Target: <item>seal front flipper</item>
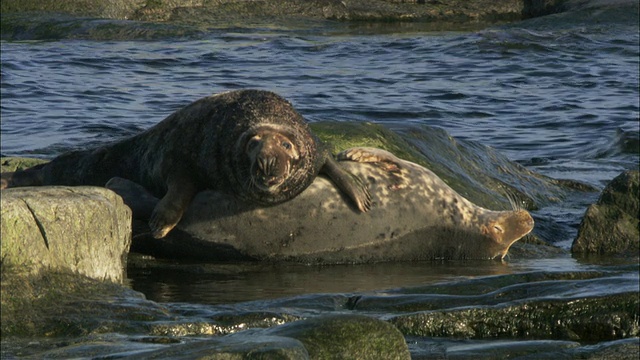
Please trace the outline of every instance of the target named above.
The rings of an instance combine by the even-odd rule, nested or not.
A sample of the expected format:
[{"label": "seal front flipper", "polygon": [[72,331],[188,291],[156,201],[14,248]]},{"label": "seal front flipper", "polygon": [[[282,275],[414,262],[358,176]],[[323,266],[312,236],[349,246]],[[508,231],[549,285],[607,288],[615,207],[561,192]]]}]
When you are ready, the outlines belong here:
[{"label": "seal front flipper", "polygon": [[162,199],[161,199],[152,212],[149,224],[154,238],[159,239],[164,237],[175,227],[182,217],[188,206],[198,191],[197,187],[192,180],[181,176],[174,175],[167,179],[168,191]]},{"label": "seal front flipper", "polygon": [[326,160],[320,171],[320,173],[327,175],[334,183],[338,188],[350,197],[360,211],[365,212],[369,210],[371,206],[371,197],[367,188],[359,178],[341,167],[337,161],[330,155],[328,155]]},{"label": "seal front flipper", "polygon": [[400,172],[402,169],[402,163],[403,161],[390,152],[382,149],[367,147],[355,147],[342,151],[337,156],[338,161],[353,161],[363,163],[378,163],[379,166],[385,170],[391,172]]}]

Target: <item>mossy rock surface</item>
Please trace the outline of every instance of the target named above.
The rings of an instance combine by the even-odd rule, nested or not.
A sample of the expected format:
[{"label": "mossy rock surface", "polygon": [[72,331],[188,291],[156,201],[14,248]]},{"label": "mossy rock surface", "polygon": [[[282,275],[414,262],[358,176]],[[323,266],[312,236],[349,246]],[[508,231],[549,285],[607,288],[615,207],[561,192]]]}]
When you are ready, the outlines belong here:
[{"label": "mossy rock surface", "polygon": [[63,272],[43,271],[38,274],[28,274],[18,267],[3,265],[1,275],[1,339],[8,337],[74,337],[99,332],[105,333],[110,331],[127,332],[140,332],[144,330],[146,321],[170,320],[165,308],[155,303],[145,300],[143,295],[116,283],[93,279],[67,271]]},{"label": "mossy rock surface", "polygon": [[40,164],[48,162],[48,160],[35,158],[21,157],[2,157],[0,160],[0,166],[1,172],[14,172],[19,170],[23,170]]}]

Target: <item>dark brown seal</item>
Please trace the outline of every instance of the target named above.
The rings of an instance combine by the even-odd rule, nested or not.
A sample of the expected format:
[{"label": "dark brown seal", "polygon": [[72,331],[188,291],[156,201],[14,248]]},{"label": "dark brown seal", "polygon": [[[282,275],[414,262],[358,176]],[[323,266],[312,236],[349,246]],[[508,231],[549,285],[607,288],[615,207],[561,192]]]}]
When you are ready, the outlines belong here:
[{"label": "dark brown seal", "polygon": [[307,123],[288,101],[271,92],[256,90],[242,90],[223,93],[198,100],[174,113],[155,126],[138,135],[97,149],[71,152],[61,155],[48,163],[15,173],[4,179],[3,187],[39,185],[91,185],[104,186],[111,177],[125,178],[140,184],[161,199],[153,211],[149,223],[155,238],[162,238],[177,224],[196,193],[208,189],[229,193],[249,202],[265,205],[272,205],[292,199],[310,185],[318,173],[324,173],[351,199],[360,211],[367,211],[370,205],[370,197],[367,189],[356,177],[345,170],[336,162],[328,151],[310,131]]}]

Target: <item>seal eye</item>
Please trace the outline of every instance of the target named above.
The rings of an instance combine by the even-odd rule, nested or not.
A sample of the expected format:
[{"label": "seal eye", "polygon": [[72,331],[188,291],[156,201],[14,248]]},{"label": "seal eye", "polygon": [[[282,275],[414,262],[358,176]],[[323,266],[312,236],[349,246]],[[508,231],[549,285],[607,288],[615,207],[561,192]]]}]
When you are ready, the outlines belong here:
[{"label": "seal eye", "polygon": [[256,148],[260,142],[258,137],[252,137],[247,143],[246,147],[246,151],[249,152]]},{"label": "seal eye", "polygon": [[292,146],[290,142],[285,141],[284,140],[281,144],[282,147],[287,150],[290,150]]},{"label": "seal eye", "polygon": [[494,225],[494,229],[496,232],[497,233],[503,233],[503,229],[499,226],[498,225]]}]

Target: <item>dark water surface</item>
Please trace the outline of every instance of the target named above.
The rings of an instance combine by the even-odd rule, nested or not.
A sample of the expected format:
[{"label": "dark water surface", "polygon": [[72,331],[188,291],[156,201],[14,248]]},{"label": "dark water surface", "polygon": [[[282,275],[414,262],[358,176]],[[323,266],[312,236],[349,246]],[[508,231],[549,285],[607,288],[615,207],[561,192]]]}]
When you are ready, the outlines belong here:
[{"label": "dark water surface", "polygon": [[217,305],[238,303],[246,301],[270,300],[287,297],[323,293],[352,294],[357,293],[374,293],[385,289],[408,288],[443,282],[456,281],[478,277],[508,275],[526,272],[574,272],[600,270],[603,263],[607,265],[635,263],[635,259],[619,259],[577,260],[567,256],[546,259],[515,259],[506,263],[482,260],[472,261],[416,262],[318,266],[311,266],[296,264],[263,265],[259,264],[223,264],[209,265],[196,263],[191,265],[183,263],[173,268],[143,269],[135,268],[129,270],[129,278],[133,288],[143,293],[150,299],[162,302],[178,302]]},{"label": "dark water surface", "polygon": [[[63,39],[54,41],[1,41],[1,151],[4,156],[54,157],[64,151],[107,142],[141,131],[199,97],[230,89],[257,88],[272,90],[289,99],[308,120],[370,121],[392,124],[418,123],[441,127],[455,137],[489,145],[532,170],[554,177],[578,180],[601,188],[624,169],[638,168],[639,106],[639,35],[637,11],[556,15],[476,32],[431,33],[380,26],[374,28],[330,23],[308,29],[289,30],[285,27],[236,28],[212,31],[195,38],[170,38],[154,41],[102,41]],[[348,265],[328,267],[252,265],[255,270],[208,274],[138,269],[128,273],[133,288],[158,301],[204,304],[221,304],[315,293],[349,293],[421,285],[439,281],[487,275],[511,274],[526,271],[574,271],[599,267],[564,256],[556,259],[513,260],[507,263],[478,262]],[[563,229],[553,241],[568,250],[585,207],[597,198],[597,194],[536,210],[535,216],[555,218]]]}]

